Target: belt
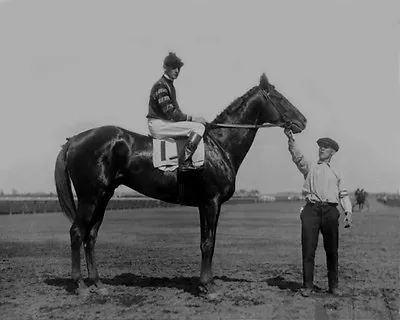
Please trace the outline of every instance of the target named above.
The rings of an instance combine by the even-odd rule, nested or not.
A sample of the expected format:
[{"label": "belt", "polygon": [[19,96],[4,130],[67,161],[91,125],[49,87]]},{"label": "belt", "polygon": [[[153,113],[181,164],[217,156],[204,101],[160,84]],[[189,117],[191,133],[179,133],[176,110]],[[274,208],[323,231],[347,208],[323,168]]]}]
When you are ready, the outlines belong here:
[{"label": "belt", "polygon": [[332,202],[316,201],[310,201],[308,200],[306,201],[308,205],[315,206],[330,206],[335,207],[339,204],[337,203]]}]

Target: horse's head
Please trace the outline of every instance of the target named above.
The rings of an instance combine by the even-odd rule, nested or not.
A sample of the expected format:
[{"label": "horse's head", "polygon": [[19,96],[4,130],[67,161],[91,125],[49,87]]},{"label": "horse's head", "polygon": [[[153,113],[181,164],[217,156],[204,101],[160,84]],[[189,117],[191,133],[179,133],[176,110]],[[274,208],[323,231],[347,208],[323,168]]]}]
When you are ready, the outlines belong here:
[{"label": "horse's head", "polygon": [[306,126],[307,121],[306,117],[277,90],[275,88],[268,80],[265,74],[261,75],[259,86],[261,90],[264,100],[263,106],[265,106],[262,113],[263,121],[278,125],[283,128],[288,128],[294,133],[298,133],[304,130]]}]

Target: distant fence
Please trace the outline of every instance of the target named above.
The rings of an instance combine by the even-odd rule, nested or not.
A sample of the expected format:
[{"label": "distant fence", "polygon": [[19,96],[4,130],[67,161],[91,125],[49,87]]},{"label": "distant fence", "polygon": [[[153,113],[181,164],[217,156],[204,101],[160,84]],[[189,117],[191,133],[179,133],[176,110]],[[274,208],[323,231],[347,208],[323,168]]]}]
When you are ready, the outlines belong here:
[{"label": "distant fence", "polygon": [[400,207],[400,196],[384,196],[382,197],[377,197],[377,201],[385,205],[392,207]]},{"label": "distant fence", "polygon": [[[19,214],[42,213],[49,213],[60,212],[62,211],[57,198],[42,198],[31,199],[27,198],[19,199],[5,198],[7,199],[0,199],[0,214]],[[112,198],[108,204],[107,210],[122,210],[164,207],[171,207],[179,205],[145,197],[137,197],[133,198]],[[245,197],[243,198],[235,197],[230,199],[227,203],[232,204],[246,204],[264,202],[255,197]]]},{"label": "distant fence", "polygon": [[[60,212],[62,211],[59,203],[57,199],[34,199],[30,200],[0,200],[0,214],[17,214],[40,213],[49,213]],[[135,199],[126,198],[124,199],[111,199],[107,206],[107,210],[113,210],[134,209],[143,208],[166,207],[176,206],[176,204],[167,203],[159,200],[147,198],[133,198]]]}]

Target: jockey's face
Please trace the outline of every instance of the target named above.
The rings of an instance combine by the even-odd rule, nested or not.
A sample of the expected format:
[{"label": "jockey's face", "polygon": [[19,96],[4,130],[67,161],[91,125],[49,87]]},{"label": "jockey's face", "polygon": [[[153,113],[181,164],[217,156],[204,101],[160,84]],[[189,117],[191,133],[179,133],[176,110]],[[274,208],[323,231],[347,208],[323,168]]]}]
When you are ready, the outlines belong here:
[{"label": "jockey's face", "polygon": [[318,156],[319,154],[319,160],[321,161],[325,161],[325,162],[330,160],[333,155],[335,154],[335,150],[333,148],[322,146],[320,146]]},{"label": "jockey's face", "polygon": [[165,74],[170,78],[174,80],[178,78],[180,72],[180,68],[176,68],[166,67],[165,70]]}]

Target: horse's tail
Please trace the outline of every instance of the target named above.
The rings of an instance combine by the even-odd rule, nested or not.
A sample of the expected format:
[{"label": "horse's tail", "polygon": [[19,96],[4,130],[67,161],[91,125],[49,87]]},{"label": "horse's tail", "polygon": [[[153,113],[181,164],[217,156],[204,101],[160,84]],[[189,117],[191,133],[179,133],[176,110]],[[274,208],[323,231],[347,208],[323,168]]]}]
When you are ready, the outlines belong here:
[{"label": "horse's tail", "polygon": [[75,204],[71,186],[71,182],[69,173],[67,168],[66,161],[66,156],[69,144],[68,142],[64,144],[57,157],[55,167],[55,180],[56,190],[60,205],[64,213],[67,217],[72,223],[74,221],[77,214],[77,210]]}]

